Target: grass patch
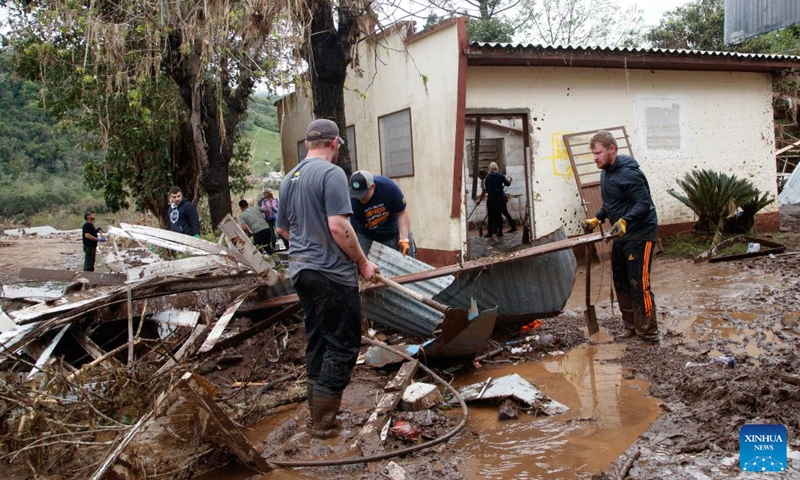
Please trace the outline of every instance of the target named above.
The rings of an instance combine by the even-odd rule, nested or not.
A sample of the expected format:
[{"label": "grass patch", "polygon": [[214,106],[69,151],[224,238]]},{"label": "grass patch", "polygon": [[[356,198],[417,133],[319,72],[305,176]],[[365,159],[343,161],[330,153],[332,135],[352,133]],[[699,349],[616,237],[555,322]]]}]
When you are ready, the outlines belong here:
[{"label": "grass patch", "polygon": [[711,248],[712,237],[695,236],[691,231],[662,239],[663,255],[671,257],[682,258],[693,258]]},{"label": "grass patch", "polygon": [[282,155],[280,138],[280,134],[256,127],[244,133],[252,141],[251,150],[251,159],[250,166],[252,174],[262,178],[268,172],[280,171],[282,167]]}]

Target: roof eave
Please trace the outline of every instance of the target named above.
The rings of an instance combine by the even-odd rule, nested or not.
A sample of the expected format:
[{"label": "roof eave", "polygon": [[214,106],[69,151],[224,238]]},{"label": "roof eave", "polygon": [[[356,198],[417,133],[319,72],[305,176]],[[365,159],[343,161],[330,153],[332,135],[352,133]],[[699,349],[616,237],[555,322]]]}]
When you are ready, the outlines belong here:
[{"label": "roof eave", "polygon": [[783,71],[800,67],[798,62],[790,60],[768,59],[753,59],[737,57],[715,56],[696,56],[661,54],[591,52],[567,51],[545,52],[495,50],[485,50],[477,51],[470,49],[467,53],[468,66],[519,66],[609,68],[667,70],[722,71],[757,72],[768,72]]}]

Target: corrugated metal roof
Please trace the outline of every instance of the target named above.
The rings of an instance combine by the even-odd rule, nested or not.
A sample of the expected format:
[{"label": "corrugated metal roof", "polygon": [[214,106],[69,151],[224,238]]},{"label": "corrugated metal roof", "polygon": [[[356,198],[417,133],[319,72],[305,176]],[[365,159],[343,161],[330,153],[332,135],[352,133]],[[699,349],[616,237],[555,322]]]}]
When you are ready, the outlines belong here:
[{"label": "corrugated metal roof", "polygon": [[[461,275],[444,291],[433,299],[451,306],[461,308],[468,308],[471,297],[475,299],[480,310],[498,307],[498,316],[519,315],[530,315],[534,317],[543,317],[562,311],[572,291],[577,269],[577,262],[571,248],[544,255],[514,261],[494,264],[490,268],[465,273]],[[560,229],[534,241],[534,245],[541,245],[568,238],[564,229]]]},{"label": "corrugated metal roof", "polygon": [[[362,312],[373,322],[390,327],[396,330],[424,337],[429,337],[439,325],[443,316],[440,312],[390,288],[368,290],[363,297]],[[374,242],[368,258],[378,265],[382,275],[389,278],[433,269],[433,267],[378,243]],[[407,284],[406,287],[431,299],[450,285],[454,279],[453,275]]]},{"label": "corrugated metal roof", "polygon": [[800,168],[795,168],[793,172],[792,172],[778,197],[778,201],[779,205],[791,205],[800,203],[800,172]]},{"label": "corrugated metal roof", "polygon": [[496,49],[512,51],[526,50],[530,51],[586,53],[600,53],[662,55],[701,56],[706,57],[721,57],[751,59],[778,60],[800,61],[800,56],[774,54],[744,53],[724,51],[712,51],[677,49],[647,48],[580,46],[555,46],[536,44],[518,44],[483,42],[470,42],[469,49]]},{"label": "corrugated metal roof", "polygon": [[651,48],[568,46],[545,46],[541,45],[474,42],[469,44],[466,53],[468,66],[561,66],[595,68],[651,69],[666,70],[770,72],[787,70],[800,67],[800,57],[785,55]]}]

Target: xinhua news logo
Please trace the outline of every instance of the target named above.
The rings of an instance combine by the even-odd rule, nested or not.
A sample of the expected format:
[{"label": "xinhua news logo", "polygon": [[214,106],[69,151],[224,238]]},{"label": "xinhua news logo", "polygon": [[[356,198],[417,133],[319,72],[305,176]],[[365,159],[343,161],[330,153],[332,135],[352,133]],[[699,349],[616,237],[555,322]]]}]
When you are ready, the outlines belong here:
[{"label": "xinhua news logo", "polygon": [[743,425],[740,430],[740,467],[743,471],[754,472],[776,472],[785,471],[787,464],[787,431],[784,425]]}]

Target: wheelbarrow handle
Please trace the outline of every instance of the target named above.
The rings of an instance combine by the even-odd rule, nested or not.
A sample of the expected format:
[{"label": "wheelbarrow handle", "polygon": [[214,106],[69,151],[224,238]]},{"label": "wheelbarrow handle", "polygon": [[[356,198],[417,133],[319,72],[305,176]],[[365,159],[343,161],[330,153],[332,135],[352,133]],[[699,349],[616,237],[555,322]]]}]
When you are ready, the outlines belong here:
[{"label": "wheelbarrow handle", "polygon": [[380,274],[375,274],[374,278],[375,278],[387,286],[408,296],[417,301],[437,310],[445,315],[450,307],[439,303],[412,290]]}]

